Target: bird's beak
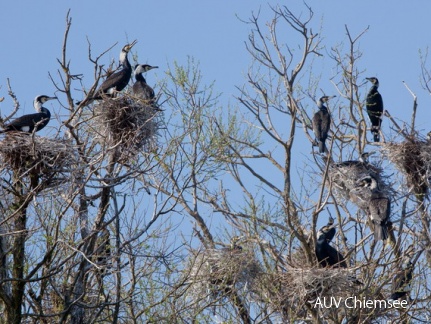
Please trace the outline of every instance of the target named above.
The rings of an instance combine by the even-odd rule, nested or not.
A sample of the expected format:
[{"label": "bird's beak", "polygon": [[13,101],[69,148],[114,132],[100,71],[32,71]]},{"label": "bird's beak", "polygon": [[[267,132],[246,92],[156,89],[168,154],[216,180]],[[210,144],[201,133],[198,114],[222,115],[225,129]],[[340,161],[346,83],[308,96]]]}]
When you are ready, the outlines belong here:
[{"label": "bird's beak", "polygon": [[57,97],[48,97],[48,101],[49,100],[59,99]]},{"label": "bird's beak", "polygon": [[151,69],[158,68],[160,67],[157,66],[152,66]]},{"label": "bird's beak", "polygon": [[130,50],[137,42],[137,40],[134,40],[133,42],[128,45],[128,50]]},{"label": "bird's beak", "polygon": [[371,82],[371,78],[367,77],[365,79]]}]

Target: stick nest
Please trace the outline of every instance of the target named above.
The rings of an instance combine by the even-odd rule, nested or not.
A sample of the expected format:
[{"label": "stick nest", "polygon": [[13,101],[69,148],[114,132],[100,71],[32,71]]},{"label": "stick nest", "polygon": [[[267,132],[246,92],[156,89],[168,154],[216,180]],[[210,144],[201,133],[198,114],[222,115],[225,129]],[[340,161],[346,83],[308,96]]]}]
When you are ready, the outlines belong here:
[{"label": "stick nest", "polygon": [[21,177],[37,175],[39,177],[52,179],[53,176],[63,172],[69,171],[74,160],[75,152],[74,147],[67,140],[49,139],[31,134],[16,132],[6,133],[6,137],[0,141],[0,151],[2,167],[10,169]]},{"label": "stick nest", "polygon": [[121,159],[126,160],[142,151],[147,152],[153,151],[156,147],[156,136],[161,123],[160,118],[160,110],[140,100],[136,100],[127,94],[123,94],[120,98],[107,98],[95,105],[94,110],[96,115],[93,126],[98,133],[103,142],[110,147],[116,146],[119,148]]},{"label": "stick nest", "polygon": [[355,283],[351,271],[346,269],[318,268],[288,268],[286,272],[278,273],[266,273],[261,275],[256,282],[253,297],[256,302],[260,302],[269,303],[274,311],[282,312],[287,309],[295,310],[296,316],[301,317],[303,312],[310,304],[314,304],[319,297],[322,301],[325,296],[328,300],[334,296],[344,299],[353,296],[358,295],[363,287]]},{"label": "stick nest", "polygon": [[360,208],[367,209],[370,201],[371,193],[370,189],[358,186],[358,181],[367,176],[371,176],[376,179],[382,192],[389,194],[390,188],[385,182],[385,178],[383,175],[383,169],[370,163],[366,162],[352,161],[353,163],[348,163],[344,162],[332,164],[329,169],[329,178],[336,195],[343,199],[347,199],[353,202]]},{"label": "stick nest", "polygon": [[232,249],[215,249],[193,250],[186,270],[188,276],[187,280],[191,286],[191,295],[197,301],[203,299],[210,294],[215,296],[219,293],[224,294],[234,287],[238,290],[243,289],[252,283],[256,278],[260,271],[259,263],[255,259],[252,253],[238,248]]},{"label": "stick nest", "polygon": [[410,188],[413,188],[413,191],[417,197],[422,199],[428,195],[430,182],[431,170],[431,143],[414,138],[400,143],[385,143],[382,150],[384,154],[406,178],[407,183]]}]

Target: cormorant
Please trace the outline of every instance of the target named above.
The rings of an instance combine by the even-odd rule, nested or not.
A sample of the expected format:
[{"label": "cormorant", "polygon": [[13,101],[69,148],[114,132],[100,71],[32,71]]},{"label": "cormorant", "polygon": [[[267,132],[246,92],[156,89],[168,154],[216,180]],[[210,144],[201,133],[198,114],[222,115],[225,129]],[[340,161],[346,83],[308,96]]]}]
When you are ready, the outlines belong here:
[{"label": "cormorant", "polygon": [[410,290],[410,284],[412,280],[414,267],[414,266],[410,259],[405,268],[400,270],[394,277],[392,283],[392,293],[389,299],[396,300],[406,297]]},{"label": "cormorant", "polygon": [[368,113],[371,123],[371,132],[374,137],[374,142],[380,142],[380,130],[382,121],[383,107],[383,102],[381,94],[378,92],[379,82],[377,78],[373,77],[369,78],[365,78],[373,84],[367,95],[366,102],[367,113]]},{"label": "cormorant", "polygon": [[44,95],[40,95],[35,98],[33,103],[35,110],[38,112],[33,114],[24,115],[15,119],[11,122],[9,124],[5,125],[3,130],[0,130],[0,134],[1,133],[16,131],[22,132],[31,133],[35,130],[37,132],[44,128],[49,122],[51,115],[50,111],[46,108],[42,106],[46,101],[50,100],[57,99],[57,97],[51,97]]},{"label": "cormorant", "polygon": [[136,80],[136,81],[133,86],[133,94],[141,99],[151,102],[154,100],[155,96],[154,90],[147,84],[145,79],[142,74],[142,73],[150,71],[151,69],[158,68],[158,66],[151,66],[146,64],[142,65],[140,64],[136,64],[138,65],[135,65],[134,73]]},{"label": "cormorant", "polygon": [[315,113],[312,120],[312,124],[315,135],[318,142],[319,149],[319,153],[323,153],[326,151],[325,142],[327,138],[330,127],[331,119],[330,115],[327,108],[324,104],[329,100],[336,96],[323,96],[317,101],[317,105],[319,109],[319,111]]},{"label": "cormorant", "polygon": [[[127,56],[132,47],[138,42],[136,40],[131,43],[124,46],[120,53],[120,57],[119,62],[122,67],[120,71],[114,73],[108,76],[95,93],[92,98],[87,99],[91,101],[94,100],[99,100],[103,99],[103,96],[114,97],[116,92],[122,91],[128,84],[130,80],[132,72],[132,68],[129,61]],[[76,103],[79,105],[82,101]]]},{"label": "cormorant", "polygon": [[338,267],[347,268],[347,264],[343,256],[336,249],[332,247],[329,243],[335,235],[335,228],[330,218],[330,222],[319,230],[317,234],[317,240],[315,248],[316,257],[321,267]]},{"label": "cormorant", "polygon": [[362,186],[367,187],[371,190],[371,194],[369,203],[368,208],[369,217],[373,225],[374,229],[374,236],[375,240],[385,240],[389,237],[388,228],[392,224],[390,220],[391,207],[390,200],[384,193],[380,191],[377,181],[375,178],[369,175],[358,181]]}]

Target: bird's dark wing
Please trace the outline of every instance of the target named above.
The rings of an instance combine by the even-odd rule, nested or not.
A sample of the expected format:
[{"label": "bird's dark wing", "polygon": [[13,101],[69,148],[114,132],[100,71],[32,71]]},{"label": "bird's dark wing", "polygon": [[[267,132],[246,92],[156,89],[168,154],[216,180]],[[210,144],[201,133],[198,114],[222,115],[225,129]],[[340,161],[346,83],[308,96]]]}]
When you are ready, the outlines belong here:
[{"label": "bird's dark wing", "polygon": [[329,132],[330,124],[330,117],[329,113],[321,110],[317,112],[316,112],[312,120],[313,130],[316,136],[319,140],[326,140],[328,132]]},{"label": "bird's dark wing", "polygon": [[155,95],[154,91],[147,83],[140,81],[138,81],[134,83],[133,88],[133,93],[141,98],[145,100],[150,100],[154,99]]},{"label": "bird's dark wing", "polygon": [[129,71],[124,69],[120,71],[112,74],[102,83],[97,92],[100,94],[105,94],[109,92],[114,87],[116,91],[120,91],[124,89],[127,85],[130,79],[131,75],[131,71]]},{"label": "bird's dark wing", "polygon": [[345,268],[348,266],[347,265],[342,254],[337,251],[337,250],[327,243],[326,239],[324,242],[318,242],[316,245],[316,256],[320,265],[323,267],[340,267]]},{"label": "bird's dark wing", "polygon": [[[24,127],[29,127],[29,132],[32,132],[36,124],[40,124],[39,129],[43,128],[42,124],[46,124],[44,126],[48,123],[49,117],[46,115],[42,113],[35,113],[33,114],[24,115],[15,119],[10,123],[6,125],[5,126],[5,131],[11,131],[15,130],[18,131],[22,131],[23,126]],[[46,123],[43,121],[46,120]]]},{"label": "bird's dark wing", "polygon": [[371,216],[374,222],[375,221],[376,221],[384,223],[388,220],[389,220],[391,210],[390,201],[387,197],[382,196],[374,197],[372,195],[369,208]]},{"label": "bird's dark wing", "polygon": [[375,93],[370,93],[367,97],[366,105],[368,114],[371,122],[373,126],[380,126],[381,122],[381,118],[383,111],[383,102],[381,94],[378,92],[373,92]]},{"label": "bird's dark wing", "polygon": [[347,268],[347,265],[344,259],[343,255],[334,248],[328,244],[328,262],[329,262],[331,266],[341,267],[343,268]]}]

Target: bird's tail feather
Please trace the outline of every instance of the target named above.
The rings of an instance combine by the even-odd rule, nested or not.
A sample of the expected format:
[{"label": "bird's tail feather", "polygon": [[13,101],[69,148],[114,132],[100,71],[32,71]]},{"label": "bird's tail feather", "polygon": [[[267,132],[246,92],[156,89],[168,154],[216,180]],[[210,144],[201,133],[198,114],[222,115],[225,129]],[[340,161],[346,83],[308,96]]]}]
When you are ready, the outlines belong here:
[{"label": "bird's tail feather", "polygon": [[374,234],[375,240],[382,240],[384,241],[388,239],[388,230],[386,225],[375,224],[374,227]]},{"label": "bird's tail feather", "polygon": [[319,153],[325,153],[326,150],[325,141],[319,141],[318,145],[319,147]]},{"label": "bird's tail feather", "polygon": [[379,127],[373,126],[371,130],[372,133],[374,138],[374,142],[379,142],[380,140],[380,138]]},{"label": "bird's tail feather", "polygon": [[376,133],[373,133],[374,137],[374,142],[379,142],[380,140],[380,136],[378,132],[374,132]]}]

